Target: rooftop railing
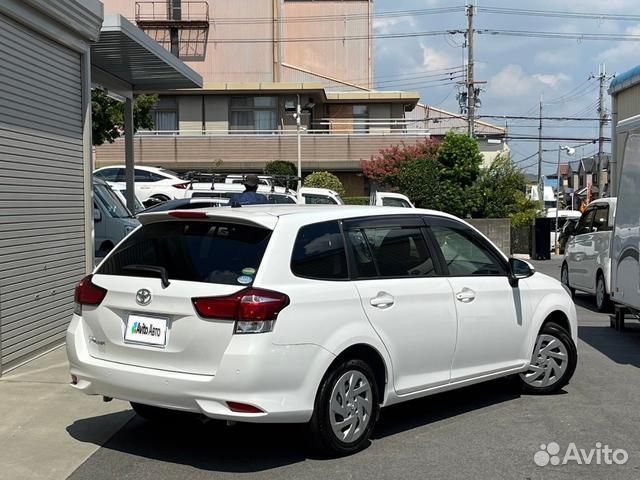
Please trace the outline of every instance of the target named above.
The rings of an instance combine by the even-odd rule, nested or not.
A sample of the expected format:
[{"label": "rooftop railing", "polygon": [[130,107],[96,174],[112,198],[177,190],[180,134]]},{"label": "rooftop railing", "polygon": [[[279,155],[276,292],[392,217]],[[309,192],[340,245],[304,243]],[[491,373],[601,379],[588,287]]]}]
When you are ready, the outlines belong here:
[{"label": "rooftop railing", "polygon": [[183,1],[175,4],[166,1],[139,1],[135,3],[135,19],[136,23],[144,25],[151,25],[164,24],[168,25],[181,24],[195,24],[208,26],[210,20],[208,2],[204,1]]}]

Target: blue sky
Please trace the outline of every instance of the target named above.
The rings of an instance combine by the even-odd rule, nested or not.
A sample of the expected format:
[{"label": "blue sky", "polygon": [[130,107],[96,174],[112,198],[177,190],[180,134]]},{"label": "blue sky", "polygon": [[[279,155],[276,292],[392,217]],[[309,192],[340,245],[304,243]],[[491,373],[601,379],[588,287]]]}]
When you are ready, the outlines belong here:
[{"label": "blue sky", "polygon": [[[490,115],[537,115],[540,94],[545,102],[543,115],[597,117],[595,106],[598,98],[597,81],[588,79],[591,74],[597,74],[599,63],[606,62],[607,73],[620,73],[640,63],[640,42],[575,40],[476,35],[476,79],[487,81],[481,94],[482,106],[478,113]],[[439,77],[418,77],[422,74],[442,73],[445,68],[459,66],[463,63],[462,35],[443,35],[409,38],[375,40],[375,77],[380,79],[380,88],[420,91],[423,103],[458,112],[455,85],[438,86]],[[571,32],[640,34],[640,22],[625,21],[502,15],[479,11],[475,18],[475,28]],[[480,0],[479,6],[616,14],[640,14],[637,0],[544,0],[534,1]],[[375,17],[374,33],[398,33],[466,28],[466,18],[463,11],[452,13],[403,17]],[[543,126],[543,136],[597,138],[597,122],[548,122]],[[461,6],[465,1],[427,0],[375,0],[375,12]],[[509,141],[514,161],[521,160],[537,151],[537,141]],[[508,126],[512,134],[537,135],[537,120],[509,120]],[[554,172],[557,150],[544,153],[544,172]],[[576,158],[594,153],[598,145],[589,145],[578,148]],[[544,149],[557,149],[558,144],[575,144],[580,142],[558,142],[546,141]],[[525,168],[535,162],[533,158],[519,164]],[[505,120],[491,120],[503,127]],[[532,166],[526,170],[534,173],[536,167]],[[606,94],[608,110],[611,102]],[[611,151],[608,142],[604,151]]]}]

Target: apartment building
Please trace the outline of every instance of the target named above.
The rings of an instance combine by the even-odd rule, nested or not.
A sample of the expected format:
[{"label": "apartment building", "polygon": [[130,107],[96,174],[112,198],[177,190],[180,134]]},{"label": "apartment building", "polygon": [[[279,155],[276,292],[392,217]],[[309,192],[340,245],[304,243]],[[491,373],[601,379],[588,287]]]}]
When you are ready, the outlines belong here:
[{"label": "apartment building", "polygon": [[[411,143],[429,136],[432,126],[421,123],[423,111],[411,116],[421,96],[416,92],[373,91],[372,24],[373,1],[369,0],[250,0],[166,1],[105,0],[105,11],[121,13],[201,75],[204,82],[202,89],[150,92],[160,94],[154,111],[155,131],[139,132],[135,139],[136,160],[141,163],[165,166],[179,171],[216,168],[227,171],[261,171],[265,163],[272,160],[296,160],[297,145],[296,124],[292,112],[299,101],[303,109],[302,165],[304,173],[320,169],[330,170],[341,176],[351,194],[362,194],[367,188],[360,169],[360,160],[369,158],[383,148],[400,143]],[[123,141],[96,148],[96,166],[122,162]],[[496,127],[490,133],[502,142],[506,132]],[[494,152],[497,147],[484,141],[487,152]]]}]

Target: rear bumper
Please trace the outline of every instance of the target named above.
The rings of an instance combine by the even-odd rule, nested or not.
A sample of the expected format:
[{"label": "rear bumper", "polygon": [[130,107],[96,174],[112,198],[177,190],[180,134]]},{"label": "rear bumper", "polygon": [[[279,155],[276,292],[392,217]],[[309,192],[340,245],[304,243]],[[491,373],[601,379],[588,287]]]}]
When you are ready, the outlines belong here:
[{"label": "rear bumper", "polygon": [[[318,386],[327,368],[335,357],[330,352],[316,345],[298,345],[280,346],[272,344],[268,335],[235,335],[226,351],[215,376],[190,374],[129,365],[98,359],[90,356],[87,348],[87,335],[84,330],[82,318],[74,315],[67,333],[67,350],[71,374],[76,376],[78,381],[73,387],[89,395],[101,395],[134,402],[172,409],[201,413],[211,418],[240,421],[267,423],[302,423],[310,420]],[[238,413],[230,410],[226,401],[245,403],[260,408],[264,413]]]}]

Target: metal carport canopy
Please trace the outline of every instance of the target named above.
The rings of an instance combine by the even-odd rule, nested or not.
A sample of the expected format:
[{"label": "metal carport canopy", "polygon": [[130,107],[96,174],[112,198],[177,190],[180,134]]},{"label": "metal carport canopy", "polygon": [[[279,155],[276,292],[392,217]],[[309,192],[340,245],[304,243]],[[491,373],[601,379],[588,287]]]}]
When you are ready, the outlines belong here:
[{"label": "metal carport canopy", "polygon": [[127,206],[134,212],[134,159],[133,136],[133,111],[132,98],[137,91],[154,91],[184,88],[202,88],[202,77],[121,15],[113,14],[105,16],[98,41],[91,45],[92,84],[104,88],[111,94],[125,99],[125,153]]}]

